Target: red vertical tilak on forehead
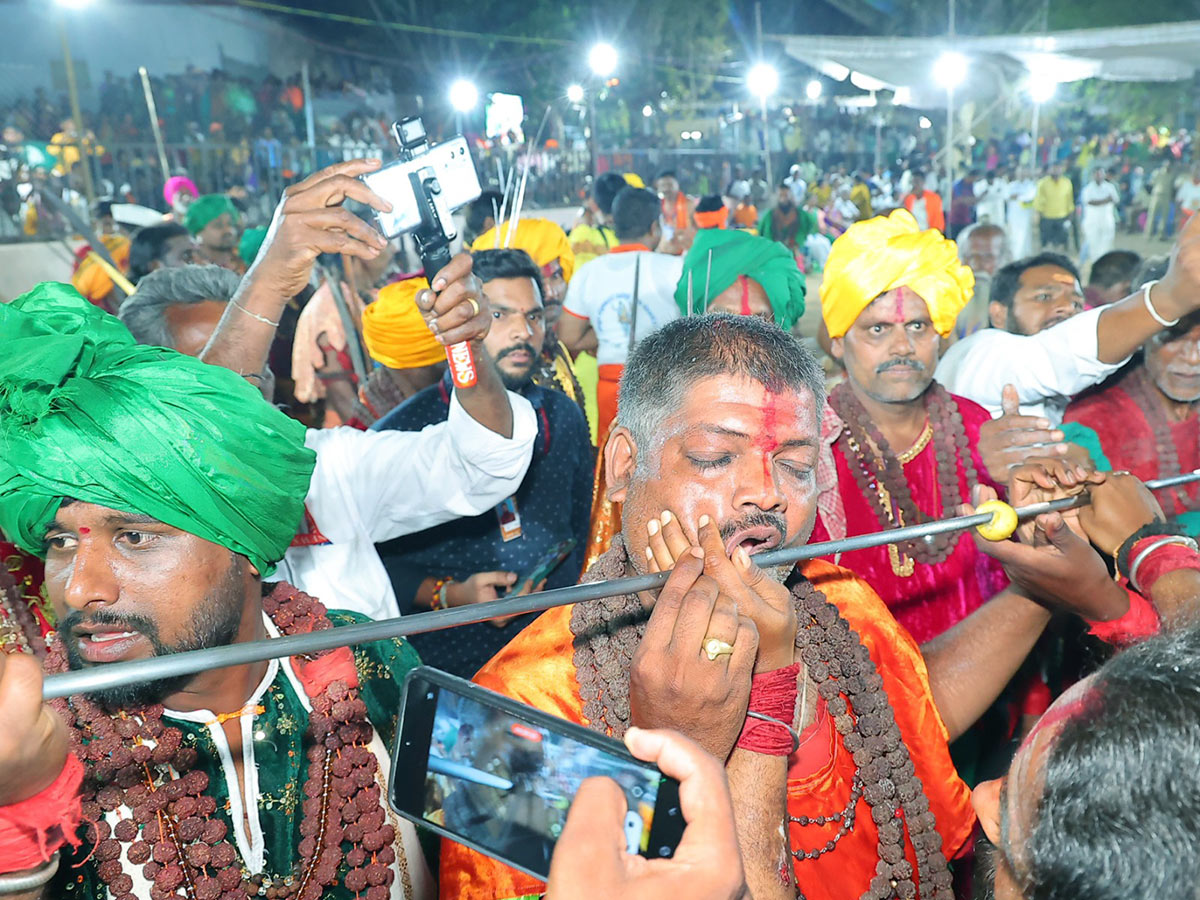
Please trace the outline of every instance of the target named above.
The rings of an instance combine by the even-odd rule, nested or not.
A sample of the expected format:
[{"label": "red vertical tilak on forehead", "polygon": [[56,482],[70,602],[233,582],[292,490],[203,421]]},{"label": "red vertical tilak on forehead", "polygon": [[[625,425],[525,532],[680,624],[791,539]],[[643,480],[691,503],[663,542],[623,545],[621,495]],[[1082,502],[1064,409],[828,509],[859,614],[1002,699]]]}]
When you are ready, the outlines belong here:
[{"label": "red vertical tilak on forehead", "polygon": [[905,320],[903,291],[897,289],[895,299],[895,324],[904,324]]},{"label": "red vertical tilak on forehead", "polygon": [[754,443],[756,449],[762,454],[764,478],[768,480],[771,476],[771,457],[778,446],[777,430],[778,416],[778,396],[771,391],[767,391],[764,404],[761,409],[762,415],[761,430]]},{"label": "red vertical tilak on forehead", "polygon": [[743,275],[738,277],[741,288],[740,315],[747,316],[751,315],[751,311],[749,303],[749,290],[748,279]]}]

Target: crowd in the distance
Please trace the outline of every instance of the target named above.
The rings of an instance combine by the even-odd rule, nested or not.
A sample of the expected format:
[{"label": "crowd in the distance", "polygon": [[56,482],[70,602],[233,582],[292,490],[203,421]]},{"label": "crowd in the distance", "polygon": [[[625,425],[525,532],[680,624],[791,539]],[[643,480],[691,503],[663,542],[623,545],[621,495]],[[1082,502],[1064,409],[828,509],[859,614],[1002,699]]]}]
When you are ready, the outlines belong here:
[{"label": "crowd in the distance", "polygon": [[[13,585],[0,585],[0,665],[0,896],[164,897],[519,898],[665,897],[949,900],[982,891],[1024,900],[1193,897],[1200,874],[1200,786],[1186,768],[1196,749],[1197,611],[1200,607],[1200,483],[1148,490],[1144,483],[1200,470],[1200,225],[1190,220],[1186,140],[1158,145],[1171,185],[1158,201],[1179,232],[1169,260],[1118,248],[1132,205],[1105,167],[1137,155],[1124,137],[1045,145],[1050,158],[1025,160],[1017,137],[982,147],[982,174],[963,166],[944,210],[932,160],[915,153],[881,173],[823,171],[802,155],[775,186],[734,165],[699,191],[684,172],[601,173],[569,228],[519,208],[513,192],[489,191],[464,210],[464,251],[436,273],[377,228],[391,204],[359,181],[379,160],[345,161],[291,182],[261,224],[240,192],[207,192],[182,173],[159,187],[169,215],[131,230],[112,199],[92,211],[97,246],[81,249],[71,286],[46,283],[0,308],[0,529]],[[688,831],[674,861],[625,858],[623,796],[592,782],[568,819],[548,883],[390,816],[384,784],[400,682],[419,660],[612,737],[681,778]],[[42,674],[487,603],[546,589],[669,570],[662,589],[169,681],[39,703]],[[943,520],[976,509],[995,513],[982,533],[943,532],[760,570],[758,553]],[[485,786],[458,798],[469,827],[497,829],[535,814]],[[1018,522],[1008,508],[1085,495],[1088,506]],[[468,343],[477,380],[456,382],[446,348]],[[475,764],[518,779],[505,753],[481,746]]]}]

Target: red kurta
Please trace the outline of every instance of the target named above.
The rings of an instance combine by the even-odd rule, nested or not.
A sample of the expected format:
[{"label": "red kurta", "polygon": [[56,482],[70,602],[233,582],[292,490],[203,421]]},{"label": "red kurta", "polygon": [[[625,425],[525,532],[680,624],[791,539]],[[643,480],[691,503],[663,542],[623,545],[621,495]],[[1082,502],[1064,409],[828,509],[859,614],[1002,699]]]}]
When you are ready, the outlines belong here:
[{"label": "red kurta", "polygon": [[[1119,384],[1113,384],[1072,402],[1066,412],[1064,420],[1081,424],[1095,430],[1100,440],[1102,449],[1115,471],[1128,471],[1142,481],[1153,480],[1162,476],[1153,430],[1140,406]],[[1200,468],[1200,416],[1194,415],[1184,422],[1171,422],[1169,427],[1182,473]],[[1189,511],[1200,510],[1200,485],[1194,483],[1155,493],[1167,516],[1177,516]]]},{"label": "red kurta", "polygon": [[[886,546],[841,554],[836,562],[858,574],[876,591],[900,623],[920,645],[962,620],[1008,584],[1002,568],[996,561],[978,551],[970,534],[964,531],[951,555],[938,565],[916,563],[912,576],[904,577],[894,573]],[[834,448],[838,488],[844,506],[848,536],[881,532],[878,498],[862,494],[840,445]],[[935,451],[939,435],[935,434],[929,445],[903,467],[916,506],[935,519],[943,517]],[[956,397],[980,482],[994,487],[976,450],[981,425],[991,417],[984,408],[966,398]],[[829,533],[819,515],[810,543],[829,540]],[[965,470],[959,462],[959,489],[964,500],[970,499]]]},{"label": "red kurta", "polygon": [[[933,702],[924,661],[914,641],[894,620],[869,586],[848,571],[815,559],[801,565],[800,571],[836,606],[866,646],[881,675],[899,727],[933,811],[946,855],[953,857],[967,844],[975,824],[968,787],[956,774],[947,746],[947,733]],[[577,723],[586,724],[573,659],[573,637],[570,630],[571,606],[545,612],[481,670],[475,680],[481,685]],[[822,709],[816,722],[802,736],[801,750],[790,760],[787,807],[792,816],[818,817],[843,810],[850,795],[855,766],[833,727],[832,718]],[[809,900],[857,900],[868,887],[877,863],[877,830],[865,799],[859,799],[854,827],[832,851],[816,859],[795,862],[796,883]],[[494,900],[540,894],[545,888],[540,882],[453,842],[442,841],[440,895],[445,900]],[[840,827],[836,821],[822,827],[791,825],[790,834],[794,849],[808,851],[829,841]],[[906,853],[915,870],[915,853],[909,844]]]}]

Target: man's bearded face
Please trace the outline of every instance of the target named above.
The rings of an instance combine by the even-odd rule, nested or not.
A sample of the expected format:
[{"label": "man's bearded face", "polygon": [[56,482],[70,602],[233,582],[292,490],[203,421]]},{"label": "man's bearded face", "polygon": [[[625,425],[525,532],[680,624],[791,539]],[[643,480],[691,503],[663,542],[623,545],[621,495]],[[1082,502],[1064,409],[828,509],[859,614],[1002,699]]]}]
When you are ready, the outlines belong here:
[{"label": "man's bearded face", "polygon": [[231,252],[236,248],[238,240],[238,231],[232,217],[229,213],[223,213],[206,225],[197,236],[202,247],[219,252]]},{"label": "man's bearded face", "polygon": [[[700,379],[686,394],[680,408],[667,414],[650,447],[633,447],[638,461],[623,460],[618,444],[633,445],[627,432],[617,432],[605,451],[613,486],[609,498],[622,503],[623,535],[635,568],[643,572],[648,542],[647,523],[665,510],[677,516],[685,534],[696,543],[697,521],[706,514],[717,523],[728,554],[742,546],[751,555],[781,546],[794,546],[807,542],[814,524],[816,496],[815,476],[820,420],[812,394],[808,390],[774,392],[746,377],[727,375]],[[790,568],[772,573],[782,579]]]},{"label": "man's bearded face", "polygon": [[1194,403],[1200,400],[1200,324],[1190,317],[1184,323],[1191,322],[1191,327],[1184,331],[1182,326],[1160,333],[1147,342],[1144,348],[1145,367],[1153,382],[1164,395],[1177,403]]},{"label": "man's bearded face", "polygon": [[939,343],[926,302],[908,287],[900,287],[880,295],[859,316],[844,336],[832,340],[832,355],[844,363],[849,381],[857,392],[881,403],[904,403],[913,401],[924,393],[932,381],[938,357]]},{"label": "man's bearded face", "polygon": [[[223,547],[141,515],[82,502],[64,502],[47,533],[46,584],[72,670],[233,643],[241,628],[247,588],[253,569],[246,560]],[[111,707],[138,706],[161,701],[186,686],[194,676],[181,677],[95,693],[92,698]]]}]

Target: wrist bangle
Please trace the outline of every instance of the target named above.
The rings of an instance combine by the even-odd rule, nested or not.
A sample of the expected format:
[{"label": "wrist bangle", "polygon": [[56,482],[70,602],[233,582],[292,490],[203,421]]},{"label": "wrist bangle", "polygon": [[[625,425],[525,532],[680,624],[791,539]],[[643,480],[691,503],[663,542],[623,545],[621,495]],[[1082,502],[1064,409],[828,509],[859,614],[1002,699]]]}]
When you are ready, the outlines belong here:
[{"label": "wrist bangle", "polygon": [[[777,755],[790,756],[796,752],[800,745],[800,740],[798,732],[788,724],[779,719],[773,717],[753,710],[747,710],[747,717],[763,721],[780,727],[786,730],[792,742],[792,746],[790,750],[782,754],[771,753],[767,750],[751,747],[745,747],[745,749],[751,749],[760,752],[766,752],[770,755]],[[741,746],[740,740],[738,745]]]},{"label": "wrist bangle", "polygon": [[1168,328],[1175,326],[1180,321],[1178,318],[1174,320],[1165,320],[1156,310],[1151,301],[1151,288],[1160,282],[1157,280],[1153,280],[1146,283],[1143,287],[1142,293],[1144,306],[1155,321],[1163,327]]},{"label": "wrist bangle", "polygon": [[60,860],[60,854],[56,852],[45,864],[29,873],[19,875],[15,874],[0,874],[0,896],[24,893],[43,886],[49,882],[58,871]]},{"label": "wrist bangle", "polygon": [[1195,540],[1185,536],[1166,536],[1152,542],[1138,553],[1129,566],[1128,580],[1135,590],[1142,591],[1137,579],[1137,574],[1144,560],[1156,550],[1169,545],[1178,545],[1186,547],[1195,553],[1199,549]]},{"label": "wrist bangle", "polygon": [[450,584],[454,582],[454,579],[450,577],[436,579],[433,589],[431,601],[431,609],[436,610],[443,610],[448,608],[447,591]]},{"label": "wrist bangle", "polygon": [[235,300],[231,299],[229,302],[234,308],[246,315],[264,324],[278,328],[281,322],[274,321],[250,311],[244,307]]},{"label": "wrist bangle", "polygon": [[1161,536],[1168,536],[1179,537],[1183,536],[1182,529],[1177,526],[1156,520],[1140,528],[1124,540],[1114,555],[1115,566],[1118,575],[1128,578],[1131,551],[1136,542],[1146,537]]}]

